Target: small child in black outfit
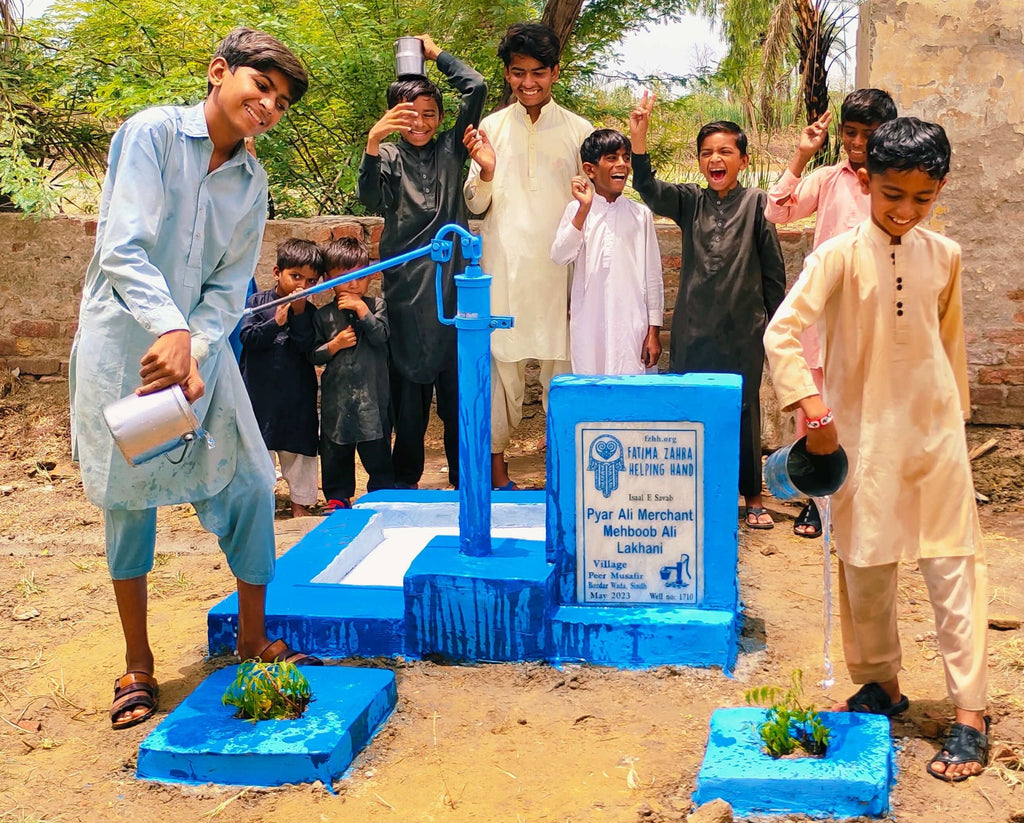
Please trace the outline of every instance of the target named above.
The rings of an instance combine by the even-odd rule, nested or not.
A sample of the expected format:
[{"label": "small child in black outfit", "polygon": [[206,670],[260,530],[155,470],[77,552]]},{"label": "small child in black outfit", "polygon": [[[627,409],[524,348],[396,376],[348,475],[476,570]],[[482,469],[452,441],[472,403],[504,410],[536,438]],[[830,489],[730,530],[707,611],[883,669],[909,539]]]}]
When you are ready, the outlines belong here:
[{"label": "small child in black outfit", "polygon": [[[245,316],[240,329],[241,353],[239,365],[266,447],[272,454],[276,452],[282,475],[287,482],[293,517],[308,516],[317,499],[317,457],[318,431],[316,374],[308,359],[314,345],[312,317],[315,308],[303,297],[292,302]],[[253,294],[247,301],[248,308],[258,307],[315,285],[322,273],[323,259],[319,247],[311,241],[291,238],[278,245],[273,288]]]},{"label": "small child in black outfit", "polygon": [[[357,450],[368,475],[367,491],[394,487],[394,473],[391,461],[391,426],[389,410],[388,338],[389,328],[385,302],[382,298],[366,296],[368,278],[363,277],[335,287],[335,300],[320,308],[313,317],[315,349],[311,357],[313,365],[326,365],[321,381],[321,426],[320,449],[323,494],[327,500],[326,515],[340,508],[349,508],[355,491],[355,454]],[[326,271],[331,279],[368,265],[368,254],[364,245],[354,238],[341,238],[326,245],[323,250]]]}]

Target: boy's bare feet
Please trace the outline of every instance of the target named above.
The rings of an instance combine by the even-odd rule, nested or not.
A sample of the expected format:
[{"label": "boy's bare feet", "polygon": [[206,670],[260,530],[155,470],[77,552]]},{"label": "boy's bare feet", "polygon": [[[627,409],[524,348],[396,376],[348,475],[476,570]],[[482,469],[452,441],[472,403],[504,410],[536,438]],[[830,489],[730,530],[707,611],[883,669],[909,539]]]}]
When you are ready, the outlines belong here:
[{"label": "boy's bare feet", "polygon": [[311,516],[310,510],[305,506],[293,502],[291,505],[291,509],[292,517],[294,518]]}]

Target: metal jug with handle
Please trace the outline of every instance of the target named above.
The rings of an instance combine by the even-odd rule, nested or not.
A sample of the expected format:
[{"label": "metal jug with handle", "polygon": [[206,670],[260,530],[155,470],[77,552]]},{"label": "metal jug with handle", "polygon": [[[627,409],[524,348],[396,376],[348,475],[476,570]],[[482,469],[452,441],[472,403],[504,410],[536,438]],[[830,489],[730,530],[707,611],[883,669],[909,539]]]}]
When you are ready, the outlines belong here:
[{"label": "metal jug with handle", "polygon": [[199,439],[206,439],[209,449],[214,446],[213,438],[203,429],[179,385],[174,385],[166,389],[144,395],[131,394],[116,401],[103,409],[103,416],[116,444],[129,464],[137,466],[180,447],[185,447]]},{"label": "metal jug with handle", "polygon": [[407,36],[398,38],[394,44],[396,67],[396,76],[400,80],[426,76],[426,61],[423,43],[419,38]]}]

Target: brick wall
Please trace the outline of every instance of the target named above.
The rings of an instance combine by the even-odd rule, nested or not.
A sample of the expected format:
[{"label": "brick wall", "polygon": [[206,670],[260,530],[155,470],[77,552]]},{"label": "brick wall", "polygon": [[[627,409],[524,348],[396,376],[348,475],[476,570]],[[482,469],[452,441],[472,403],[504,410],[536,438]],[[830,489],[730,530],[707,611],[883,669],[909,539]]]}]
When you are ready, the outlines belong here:
[{"label": "brick wall", "polygon": [[964,269],[963,287],[973,419],[977,422],[1024,425],[1024,268],[1019,245],[1024,214],[1024,164],[1021,149],[1024,132],[1024,19],[1020,0],[870,0],[861,5],[856,84],[888,89],[902,113],[942,124],[954,149],[951,172],[931,219],[932,227],[962,244]]},{"label": "brick wall", "polygon": [[[66,375],[70,344],[75,332],[83,278],[95,239],[96,219],[61,217],[41,222],[0,213],[0,264],[5,274],[0,280],[0,365],[33,376]],[[1016,272],[1005,273],[995,288],[987,284],[990,274],[975,272],[969,264],[965,276],[965,295],[985,290],[989,299],[967,302],[967,334],[972,374],[972,402],[978,422],[1024,424],[1024,288]],[[261,288],[270,288],[276,244],[289,237],[302,237],[318,242],[342,236],[361,236],[376,259],[382,226],[380,218],[325,217],[268,221],[256,277]],[[666,299],[666,328],[671,324],[671,309],[678,289],[681,245],[680,231],[672,224],[660,224],[657,230],[663,258]],[[770,449],[789,441],[792,422],[779,412],[767,377],[762,386],[763,444]],[[811,245],[812,230],[780,230],[790,283],[796,276]],[[663,333],[663,367],[667,366],[668,332]],[[1005,286],[1012,280],[1016,288]]]},{"label": "brick wall", "polygon": [[[0,282],[0,364],[33,376],[66,374],[68,356],[76,325],[84,273],[92,252],[96,229],[96,219],[61,217],[40,222],[0,213],[0,263],[7,274]],[[262,290],[271,286],[276,245],[288,237],[300,237],[320,243],[351,235],[365,240],[375,260],[383,224],[380,218],[322,217],[308,219],[287,219],[268,221],[257,269],[257,282]],[[673,225],[661,225],[656,229],[663,256],[667,329],[678,288],[681,247],[680,231]],[[780,231],[791,281],[799,271],[810,242],[810,231]],[[664,339],[667,363],[667,330]]]}]

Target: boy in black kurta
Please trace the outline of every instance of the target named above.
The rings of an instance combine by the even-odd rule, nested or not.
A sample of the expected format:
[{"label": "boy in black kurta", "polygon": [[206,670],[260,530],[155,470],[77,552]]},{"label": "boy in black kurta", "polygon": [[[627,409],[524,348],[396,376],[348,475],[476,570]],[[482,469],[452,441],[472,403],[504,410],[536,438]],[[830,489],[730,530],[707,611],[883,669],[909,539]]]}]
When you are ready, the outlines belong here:
[{"label": "boy in black kurta", "polygon": [[766,196],[762,190],[745,188],[738,181],[738,173],[747,166],[747,138],[738,125],[725,120],[708,124],[699,131],[697,142],[700,170],[709,183],[706,189],[694,184],[668,184],[655,179],[646,150],[646,136],[654,100],[645,93],[642,103],[630,115],[634,187],[655,214],[673,219],[682,229],[682,258],[679,289],[673,314],[669,370],[674,373],[715,372],[739,374],[743,379],[740,431],[740,492],[746,500],[746,526],[755,529],[770,529],[774,524],[762,501],[759,391],[764,361],[763,334],[768,321],[783,300],[785,291],[785,265],[775,228],[764,216]]},{"label": "boy in black kurta", "polygon": [[[389,109],[370,131],[357,182],[357,195],[365,206],[384,215],[385,224],[379,247],[383,259],[428,245],[441,227],[452,222],[466,227],[467,215],[462,190],[462,173],[468,153],[461,140],[467,126],[478,124],[488,91],[481,75],[438,47],[428,35],[423,35],[424,51],[462,96],[454,128],[437,134],[443,115],[443,99],[437,87],[425,78],[405,79],[390,85],[387,96]],[[427,257],[383,271],[383,289],[391,324],[391,386],[395,431],[393,462],[398,487],[416,488],[424,469],[424,440],[432,399],[436,388],[438,414],[444,425],[444,444],[451,485],[458,487],[458,409],[455,329],[438,322],[434,263]],[[454,273],[464,269],[457,242],[451,263],[443,271],[442,292],[446,317],[455,315]],[[380,142],[394,131],[402,137],[396,144]]]},{"label": "boy in black kurta", "polygon": [[[282,475],[288,484],[293,517],[306,516],[317,499],[317,448],[318,442],[317,377],[308,357],[313,348],[313,315],[316,308],[300,297],[296,301],[245,316],[240,332],[242,350],[239,365],[267,450],[276,452]],[[323,257],[314,242],[292,238],[278,245],[274,288],[253,294],[247,301],[247,307],[257,307],[314,285],[323,273]]]},{"label": "boy in black kurta", "polygon": [[[367,491],[395,487],[391,461],[387,341],[389,336],[388,317],[384,299],[366,296],[368,277],[334,287],[335,300],[320,308],[313,317],[315,349],[310,358],[315,365],[325,365],[321,387],[321,435],[320,442],[322,483],[328,514],[339,508],[349,508],[355,491],[355,454],[357,450],[368,475]],[[330,243],[324,248],[325,268],[331,278],[365,267],[369,257],[364,246],[355,238],[341,238]]]}]

